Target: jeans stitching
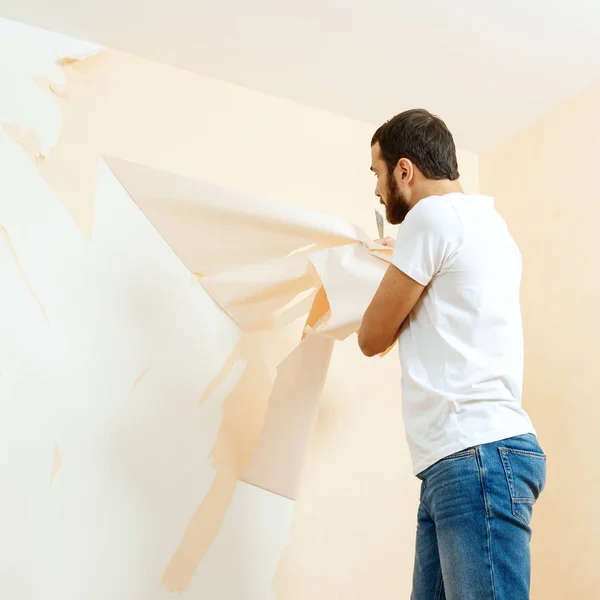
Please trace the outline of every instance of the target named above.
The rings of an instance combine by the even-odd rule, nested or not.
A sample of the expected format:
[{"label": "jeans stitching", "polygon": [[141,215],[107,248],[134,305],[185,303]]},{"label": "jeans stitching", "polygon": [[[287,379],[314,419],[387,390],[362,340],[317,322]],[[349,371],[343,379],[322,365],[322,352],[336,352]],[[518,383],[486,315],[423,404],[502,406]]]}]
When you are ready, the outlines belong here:
[{"label": "jeans stitching", "polygon": [[517,454],[534,457],[535,458],[546,461],[548,457],[544,454],[539,452],[528,451],[509,448],[501,447],[498,449],[502,452],[512,453]]},{"label": "jeans stitching", "polygon": [[509,490],[509,494],[512,500],[515,494],[514,488],[514,484],[512,474],[512,469],[509,461],[507,455],[508,449],[504,448],[499,448],[499,451],[504,470],[508,485]]},{"label": "jeans stitching", "polygon": [[513,503],[513,515],[527,527],[530,527],[530,525],[527,521],[525,517],[521,516],[515,509],[514,502]]},{"label": "jeans stitching", "polygon": [[482,493],[483,495],[485,510],[485,516],[487,535],[488,556],[490,568],[490,575],[491,579],[493,600],[497,600],[493,562],[492,550],[490,519],[490,508],[485,487],[483,472],[483,463],[480,450],[477,451],[477,461]]},{"label": "jeans stitching", "polygon": [[509,448],[501,447],[499,451],[508,485],[512,512],[513,516],[529,528],[530,525],[527,519],[521,515],[516,506],[520,504],[529,504],[533,506],[536,502],[536,499],[528,498],[517,498],[513,477],[512,468],[508,455],[510,452],[533,457],[545,461],[546,459],[545,455],[538,453],[525,451],[515,450]]}]

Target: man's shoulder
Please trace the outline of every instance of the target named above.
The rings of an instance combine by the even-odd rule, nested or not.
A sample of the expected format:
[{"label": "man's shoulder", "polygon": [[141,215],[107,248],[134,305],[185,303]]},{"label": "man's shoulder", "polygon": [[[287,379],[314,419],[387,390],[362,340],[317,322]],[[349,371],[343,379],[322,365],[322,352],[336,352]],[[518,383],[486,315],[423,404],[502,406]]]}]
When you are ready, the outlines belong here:
[{"label": "man's shoulder", "polygon": [[455,204],[458,199],[454,199],[447,196],[432,196],[421,199],[409,212],[407,218],[416,223],[424,223],[444,225],[449,221],[455,221],[459,220],[459,212]]}]

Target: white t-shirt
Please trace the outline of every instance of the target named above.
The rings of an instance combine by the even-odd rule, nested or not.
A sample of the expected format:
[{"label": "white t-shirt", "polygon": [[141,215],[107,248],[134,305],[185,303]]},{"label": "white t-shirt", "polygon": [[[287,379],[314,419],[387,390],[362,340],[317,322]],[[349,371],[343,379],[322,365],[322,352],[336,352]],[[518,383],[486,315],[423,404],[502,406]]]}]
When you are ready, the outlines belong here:
[{"label": "white t-shirt", "polygon": [[522,265],[520,253],[504,221],[497,212],[492,198],[455,193],[440,197],[424,198],[412,208],[399,229],[392,264],[426,288],[402,329],[399,338],[399,350],[402,370],[403,414],[415,475],[421,472],[439,460],[467,448],[535,431],[527,414],[521,407],[523,367],[523,339],[519,296]]}]

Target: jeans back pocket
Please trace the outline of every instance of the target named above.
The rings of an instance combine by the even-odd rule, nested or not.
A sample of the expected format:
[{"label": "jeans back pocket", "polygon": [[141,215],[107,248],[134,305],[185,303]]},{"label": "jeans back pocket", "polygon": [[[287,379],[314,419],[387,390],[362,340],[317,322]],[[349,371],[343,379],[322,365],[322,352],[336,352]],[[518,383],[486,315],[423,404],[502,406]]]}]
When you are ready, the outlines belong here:
[{"label": "jeans back pocket", "polygon": [[513,449],[503,447],[499,449],[506,476],[511,498],[513,514],[529,527],[532,518],[533,506],[544,489],[546,480],[546,456],[542,453]]}]

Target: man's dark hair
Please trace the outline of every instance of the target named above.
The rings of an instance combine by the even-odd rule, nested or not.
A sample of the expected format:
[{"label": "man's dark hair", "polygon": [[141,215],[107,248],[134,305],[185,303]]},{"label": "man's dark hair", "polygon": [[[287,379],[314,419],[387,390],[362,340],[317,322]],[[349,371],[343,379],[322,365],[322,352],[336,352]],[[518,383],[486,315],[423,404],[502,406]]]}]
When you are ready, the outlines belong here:
[{"label": "man's dark hair", "polygon": [[459,176],[455,144],[452,135],[443,121],[438,117],[423,109],[414,109],[399,114],[381,126],[375,133],[372,139],[371,145],[378,143],[381,149],[381,155],[387,164],[389,172],[392,172],[401,158],[405,158],[411,161],[422,173],[426,178],[434,180],[457,180]]}]

